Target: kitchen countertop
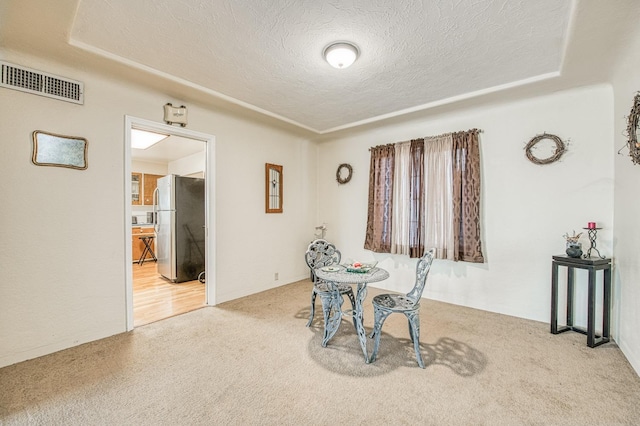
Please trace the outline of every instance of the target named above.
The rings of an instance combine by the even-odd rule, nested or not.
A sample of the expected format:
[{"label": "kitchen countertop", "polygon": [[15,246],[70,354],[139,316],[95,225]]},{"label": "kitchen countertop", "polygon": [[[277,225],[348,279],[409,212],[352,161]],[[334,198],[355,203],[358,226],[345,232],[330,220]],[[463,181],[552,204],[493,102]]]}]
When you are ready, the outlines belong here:
[{"label": "kitchen countertop", "polygon": [[132,227],[152,227],[155,225],[152,223],[135,223],[137,224],[132,224]]}]

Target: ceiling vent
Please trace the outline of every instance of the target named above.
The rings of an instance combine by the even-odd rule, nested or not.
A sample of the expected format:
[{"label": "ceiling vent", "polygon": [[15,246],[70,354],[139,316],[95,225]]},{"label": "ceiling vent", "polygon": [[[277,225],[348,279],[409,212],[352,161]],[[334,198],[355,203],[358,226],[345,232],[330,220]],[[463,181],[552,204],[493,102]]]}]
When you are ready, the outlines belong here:
[{"label": "ceiling vent", "polygon": [[43,72],[12,64],[4,61],[0,61],[2,74],[1,75],[0,87],[4,87],[74,103],[79,104],[84,104],[84,84],[81,82]]}]

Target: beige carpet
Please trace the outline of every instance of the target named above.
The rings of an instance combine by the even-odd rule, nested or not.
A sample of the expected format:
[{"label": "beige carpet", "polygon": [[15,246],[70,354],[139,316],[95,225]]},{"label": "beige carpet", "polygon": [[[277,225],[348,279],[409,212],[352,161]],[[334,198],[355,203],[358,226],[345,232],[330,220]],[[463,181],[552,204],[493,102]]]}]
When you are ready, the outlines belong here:
[{"label": "beige carpet", "polygon": [[[303,281],[214,307],[209,307],[135,329],[127,333],[0,369],[0,425],[135,425],[248,424],[309,425],[339,424],[532,425],[636,425],[640,423],[640,380],[613,342],[593,349],[586,346],[586,336],[577,333],[549,334],[549,325],[426,300],[421,307],[421,347],[427,369],[417,367],[403,315],[392,315],[384,326],[378,361],[365,365],[352,324],[344,319],[339,332],[325,349],[321,347],[321,310],[312,328],[305,327],[309,312],[310,281]],[[371,297],[381,291],[370,289],[365,306],[365,326],[372,327]]]}]

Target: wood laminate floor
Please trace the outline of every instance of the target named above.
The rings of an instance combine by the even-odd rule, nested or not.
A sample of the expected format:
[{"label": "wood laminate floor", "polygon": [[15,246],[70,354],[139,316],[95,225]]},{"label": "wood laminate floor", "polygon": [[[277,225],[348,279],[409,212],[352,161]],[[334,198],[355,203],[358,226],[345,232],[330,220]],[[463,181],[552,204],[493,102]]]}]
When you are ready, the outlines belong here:
[{"label": "wood laminate floor", "polygon": [[155,262],[146,262],[141,265],[133,262],[133,294],[134,316],[134,327],[136,327],[200,308],[205,306],[205,285],[197,280],[174,284],[158,275]]}]

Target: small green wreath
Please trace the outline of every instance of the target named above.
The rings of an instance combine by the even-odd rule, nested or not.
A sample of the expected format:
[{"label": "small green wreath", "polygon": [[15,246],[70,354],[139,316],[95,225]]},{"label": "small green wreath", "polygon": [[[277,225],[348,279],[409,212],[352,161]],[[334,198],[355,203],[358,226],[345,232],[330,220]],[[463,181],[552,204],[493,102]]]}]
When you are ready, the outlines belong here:
[{"label": "small green wreath", "polygon": [[[336,179],[339,184],[345,184],[349,182],[351,180],[353,171],[352,166],[346,163],[344,163],[339,165],[336,174]],[[342,176],[342,172],[343,168],[347,170],[347,173],[345,177]]]}]

